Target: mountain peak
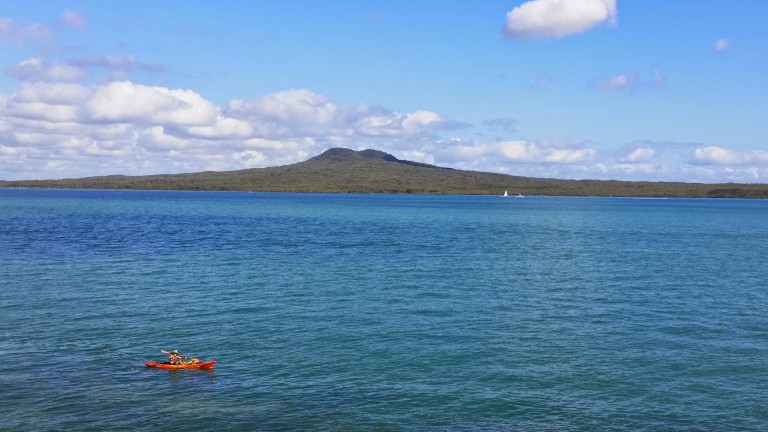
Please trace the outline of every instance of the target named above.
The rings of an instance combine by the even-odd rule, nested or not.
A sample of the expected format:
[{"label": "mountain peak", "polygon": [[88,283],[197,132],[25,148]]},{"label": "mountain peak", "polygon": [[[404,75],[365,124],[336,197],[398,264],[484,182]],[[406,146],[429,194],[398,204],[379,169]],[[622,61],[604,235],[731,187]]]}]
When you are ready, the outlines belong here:
[{"label": "mountain peak", "polygon": [[364,159],[377,159],[394,162],[398,162],[398,159],[391,155],[382,151],[369,149],[358,151],[345,148],[332,148],[309,160],[326,160],[338,162],[359,160]]},{"label": "mountain peak", "polygon": [[331,148],[321,154],[310,159],[307,161],[321,161],[344,162],[348,162],[366,160],[378,160],[413,166],[431,168],[440,168],[429,164],[405,160],[401,160],[388,153],[379,150],[369,149],[358,151],[345,148]]}]

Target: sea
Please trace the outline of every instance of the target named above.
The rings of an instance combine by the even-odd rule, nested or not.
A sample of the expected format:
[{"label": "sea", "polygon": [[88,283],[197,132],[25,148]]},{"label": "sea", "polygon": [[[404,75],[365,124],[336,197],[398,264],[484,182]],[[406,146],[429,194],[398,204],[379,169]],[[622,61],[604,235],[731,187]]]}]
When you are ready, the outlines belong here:
[{"label": "sea", "polygon": [[[0,431],[768,431],[768,200],[712,199],[646,199],[595,197],[545,197],[80,190],[0,189]],[[172,348],[189,357],[217,361],[214,369],[170,371],[144,367],[146,361],[164,361]]]}]

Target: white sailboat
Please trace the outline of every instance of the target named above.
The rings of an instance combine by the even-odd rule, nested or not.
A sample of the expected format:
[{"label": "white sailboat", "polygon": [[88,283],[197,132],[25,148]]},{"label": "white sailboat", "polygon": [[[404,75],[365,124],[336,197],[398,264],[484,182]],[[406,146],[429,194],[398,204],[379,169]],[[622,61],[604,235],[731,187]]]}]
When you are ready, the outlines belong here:
[{"label": "white sailboat", "polygon": [[506,189],[503,195],[503,197],[507,197],[508,195],[508,191],[507,193]]}]

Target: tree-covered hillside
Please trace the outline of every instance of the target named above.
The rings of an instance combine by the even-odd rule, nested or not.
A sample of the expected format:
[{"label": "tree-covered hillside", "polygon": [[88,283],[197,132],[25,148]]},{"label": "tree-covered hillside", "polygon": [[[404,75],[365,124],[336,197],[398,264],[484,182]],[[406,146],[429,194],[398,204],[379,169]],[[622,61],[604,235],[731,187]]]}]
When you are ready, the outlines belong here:
[{"label": "tree-covered hillside", "polygon": [[386,193],[439,194],[475,194],[498,195],[506,191],[513,195],[603,196],[670,197],[717,197],[768,198],[768,184],[712,184],[543,179],[482,172],[458,170],[398,159],[391,155],[377,150],[355,151],[336,147],[306,161],[286,166],[219,172],[138,176],[107,176],[54,180],[0,181],[0,187],[171,190],[260,191],[293,192]]}]

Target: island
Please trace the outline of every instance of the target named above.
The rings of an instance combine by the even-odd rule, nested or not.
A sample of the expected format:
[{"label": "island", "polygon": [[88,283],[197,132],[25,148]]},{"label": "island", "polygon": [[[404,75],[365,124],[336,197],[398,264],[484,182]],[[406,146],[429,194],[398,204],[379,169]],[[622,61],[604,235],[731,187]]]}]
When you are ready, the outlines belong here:
[{"label": "island", "polygon": [[333,148],[302,162],[281,166],[230,171],[136,176],[117,175],[51,180],[34,180],[0,181],[0,187],[9,188],[125,189],[146,190],[250,191],[269,192],[425,194],[503,195],[506,191],[510,196],[582,196],[732,198],[768,198],[768,184],[739,184],[735,183],[713,184],[674,182],[643,182],[608,180],[570,180],[524,177],[504,174],[454,169],[399,159],[385,152],[371,149],[358,151],[344,148]]}]

